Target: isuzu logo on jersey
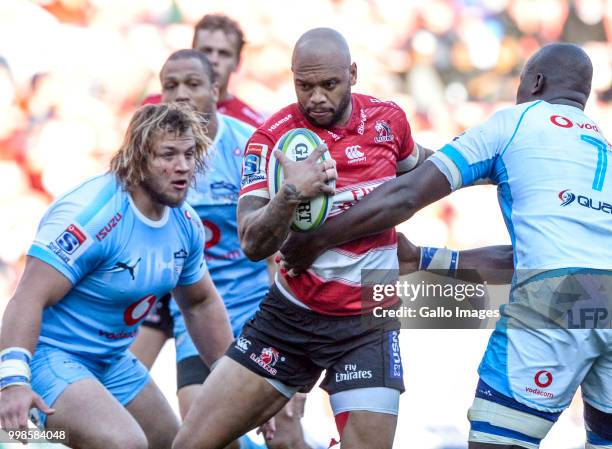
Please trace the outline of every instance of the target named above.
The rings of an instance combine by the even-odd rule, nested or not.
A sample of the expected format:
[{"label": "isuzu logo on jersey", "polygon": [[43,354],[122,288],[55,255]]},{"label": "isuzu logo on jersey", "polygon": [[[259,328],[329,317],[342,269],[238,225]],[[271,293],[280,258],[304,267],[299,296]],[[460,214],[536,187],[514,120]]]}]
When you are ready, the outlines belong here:
[{"label": "isuzu logo on jersey", "polygon": [[128,325],[132,326],[136,324],[140,321],[145,318],[155,303],[157,299],[155,295],[150,294],[138,300],[126,308],[124,312],[124,322]]},{"label": "isuzu logo on jersey", "polygon": [[[555,125],[562,128],[571,128],[574,126],[574,122],[568,118],[561,115],[552,115],[549,120]],[[575,123],[581,129],[592,130],[599,133],[600,132],[597,126],[593,124],[589,123]]]},{"label": "isuzu logo on jersey", "polygon": [[608,203],[593,199],[584,195],[576,195],[568,190],[570,189],[566,189],[558,193],[558,198],[562,201],[561,206],[565,207],[575,202],[580,206],[604,213],[612,216],[612,205]]},{"label": "isuzu logo on jersey", "polygon": [[121,221],[122,217],[121,213],[118,212],[115,216],[113,216],[109,222],[96,234],[96,238],[99,242],[100,241],[104,240],[109,233],[115,228],[120,221]]},{"label": "isuzu logo on jersey", "polygon": [[375,129],[378,133],[378,137],[374,137],[374,143],[390,142],[394,140],[394,136],[392,133],[390,125],[386,121],[382,120],[378,120],[375,125]]},{"label": "isuzu logo on jersey", "polygon": [[362,162],[366,160],[366,157],[364,153],[360,151],[361,146],[357,145],[352,145],[354,146],[350,146],[345,149],[345,153],[347,157],[349,160],[349,164],[355,163]]}]

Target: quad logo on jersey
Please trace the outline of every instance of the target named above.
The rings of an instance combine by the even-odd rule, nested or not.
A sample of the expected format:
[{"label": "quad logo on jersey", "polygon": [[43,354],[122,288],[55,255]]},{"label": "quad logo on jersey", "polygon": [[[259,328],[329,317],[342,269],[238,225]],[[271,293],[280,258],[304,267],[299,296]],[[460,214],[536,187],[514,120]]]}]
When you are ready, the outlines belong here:
[{"label": "quad logo on jersey", "polygon": [[377,143],[390,142],[394,140],[394,136],[392,132],[391,128],[387,121],[383,120],[378,120],[375,124],[375,129],[377,133],[378,131],[378,136],[374,138],[374,142]]},{"label": "quad logo on jersey", "polygon": [[569,189],[567,189],[560,192],[559,192],[558,196],[559,198],[562,202],[561,206],[565,207],[574,201],[576,197],[576,195],[570,192]]},{"label": "quad logo on jersey", "polygon": [[156,302],[157,298],[155,295],[149,294],[142,298],[141,298],[126,308],[124,312],[124,321],[127,325],[132,326],[136,324],[142,320],[147,316],[149,312]]},{"label": "quad logo on jersey", "polygon": [[612,204],[604,202],[579,194],[577,195],[573,193],[568,189],[566,189],[559,192],[558,197],[561,201],[560,206],[565,207],[575,202],[579,205],[585,208],[600,212],[605,214],[612,215]]},{"label": "quad logo on jersey", "polygon": [[358,145],[354,145],[352,146],[348,146],[345,150],[345,154],[349,160],[349,164],[352,164],[366,161],[366,157],[364,153],[360,150],[362,146]]}]

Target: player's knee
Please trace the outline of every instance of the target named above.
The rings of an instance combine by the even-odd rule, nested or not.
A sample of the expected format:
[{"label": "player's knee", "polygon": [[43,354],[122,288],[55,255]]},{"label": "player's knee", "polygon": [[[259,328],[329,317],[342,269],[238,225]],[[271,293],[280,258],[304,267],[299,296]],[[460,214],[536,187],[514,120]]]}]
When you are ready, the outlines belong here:
[{"label": "player's knee", "polygon": [[584,405],[584,413],[585,425],[587,433],[587,449],[608,447],[612,448],[612,413],[606,413],[596,408],[585,402]]},{"label": "player's knee", "polygon": [[120,435],[116,434],[109,436],[107,440],[105,440],[104,449],[148,449],[149,445],[147,440],[144,434],[132,433],[134,434],[124,434]]},{"label": "player's knee", "polygon": [[469,447],[473,449],[485,449],[516,448],[537,449],[541,441],[547,434],[560,415],[560,412],[544,412],[529,407],[499,392],[480,380],[478,385],[475,399],[468,413],[468,418],[470,422]]},{"label": "player's knee", "polygon": [[215,446],[209,446],[210,442],[204,441],[200,441],[196,438],[192,432],[185,431],[185,427],[181,427],[181,429],[176,436],[173,441],[172,445],[172,449],[212,449],[217,447]]},{"label": "player's knee", "polygon": [[167,449],[171,447],[174,440],[178,432],[178,426],[176,427],[167,427],[161,431],[157,432],[153,435],[148,436],[148,445],[149,449]]}]

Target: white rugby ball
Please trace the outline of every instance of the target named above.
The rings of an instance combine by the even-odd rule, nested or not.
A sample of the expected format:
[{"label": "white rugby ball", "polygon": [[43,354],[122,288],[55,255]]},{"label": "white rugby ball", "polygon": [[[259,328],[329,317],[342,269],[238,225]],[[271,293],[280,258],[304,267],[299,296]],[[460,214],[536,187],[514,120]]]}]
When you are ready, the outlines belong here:
[{"label": "white rugby ball", "polygon": [[[301,203],[296,208],[295,215],[292,225],[292,230],[304,232],[314,230],[322,224],[328,216],[332,208],[334,198],[326,194],[322,194],[312,199]],[[285,133],[278,141],[274,149],[282,152],[290,159],[294,161],[302,161],[309,157],[322,141],[317,134],[307,128],[296,128]],[[284,179],[283,168],[273,153],[270,159],[268,174],[268,186],[271,199],[275,196],[282,186]],[[318,161],[332,160],[328,149]],[[327,183],[335,188],[335,179]]]}]

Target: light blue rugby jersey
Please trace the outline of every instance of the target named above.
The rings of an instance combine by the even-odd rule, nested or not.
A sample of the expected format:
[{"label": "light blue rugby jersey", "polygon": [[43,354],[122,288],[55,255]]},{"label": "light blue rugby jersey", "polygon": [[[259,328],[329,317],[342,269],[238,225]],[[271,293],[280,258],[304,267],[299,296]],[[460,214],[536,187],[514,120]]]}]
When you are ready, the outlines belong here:
[{"label": "light blue rugby jersey", "polygon": [[607,168],[612,149],[595,123],[576,107],[537,101],[518,105],[500,111],[484,124],[469,130],[456,138],[429,159],[449,178],[452,190],[473,184],[476,180],[489,178],[498,185],[498,199],[514,248],[515,267],[519,269],[554,269],[576,267],[603,269],[612,269],[612,173]]},{"label": "light blue rugby jersey", "polygon": [[228,116],[217,114],[219,125],[207,164],[205,172],[197,175],[195,189],[190,190],[187,200],[194,208],[203,222],[206,236],[205,258],[213,281],[226,306],[235,335],[245,322],[255,311],[268,290],[268,282],[267,265],[265,261],[255,262],[250,261],[241,250],[238,232],[236,214],[241,178],[242,165],[245,147],[254,130],[252,126]]},{"label": "light blue rugby jersey", "polygon": [[114,355],[127,349],[133,341],[139,325],[157,299],[178,285],[190,285],[200,280],[206,271],[203,255],[204,232],[195,212],[186,204],[177,208],[166,208],[164,216],[160,221],[152,221],[140,213],[127,192],[123,190],[112,173],[90,179],[54,202],[42,219],[33,244],[28,253],[52,266],[69,279],[73,286],[69,293],[56,304],[44,310],[40,338],[40,342],[55,346],[70,352],[89,355]]}]

